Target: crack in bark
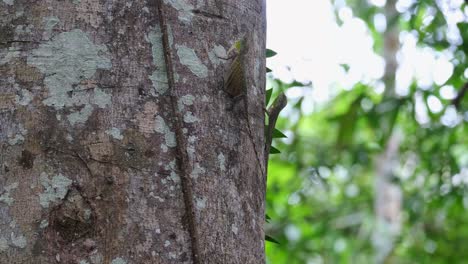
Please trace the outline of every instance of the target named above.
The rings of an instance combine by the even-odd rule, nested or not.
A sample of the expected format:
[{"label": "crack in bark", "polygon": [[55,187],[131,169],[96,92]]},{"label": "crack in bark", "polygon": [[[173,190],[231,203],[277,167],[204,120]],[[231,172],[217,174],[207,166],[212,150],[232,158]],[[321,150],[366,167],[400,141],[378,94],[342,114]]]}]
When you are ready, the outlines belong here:
[{"label": "crack in bark", "polygon": [[185,152],[186,148],[186,144],[182,129],[182,125],[181,120],[183,120],[182,115],[177,110],[177,98],[174,94],[174,90],[175,84],[174,79],[173,66],[171,56],[171,48],[169,42],[168,30],[165,17],[164,16],[162,0],[157,0],[157,5],[160,29],[163,34],[162,40],[167,73],[170,99],[172,111],[174,115],[174,120],[173,124],[175,128],[177,148],[176,149],[176,154],[177,164],[181,173],[181,180],[182,190],[188,223],[188,230],[191,242],[192,258],[194,264],[200,264],[201,262],[199,254],[201,252],[199,244],[199,240],[195,215],[195,208],[193,198],[193,184],[190,177],[188,154]]},{"label": "crack in bark", "polygon": [[19,43],[23,44],[30,43],[37,44],[41,42],[26,40],[8,40],[6,41],[2,41],[1,40],[0,45],[7,46],[15,43]]},{"label": "crack in bark", "polygon": [[94,176],[91,169],[85,159],[75,151],[71,152],[64,151],[52,146],[48,145],[47,147],[46,145],[46,151],[51,150],[56,151],[54,152],[62,153],[62,154],[74,157],[84,164],[90,176]]},{"label": "crack in bark", "polygon": [[195,15],[199,16],[203,18],[212,19],[225,20],[226,18],[224,16],[212,13],[197,9],[194,9],[190,11]]},{"label": "crack in bark", "polygon": [[89,161],[91,161],[103,164],[115,166],[121,168],[123,168],[121,167],[133,169],[139,171],[143,171],[143,169],[130,165],[125,165],[117,161],[111,160],[107,161],[105,160],[101,160],[90,157],[85,158],[76,151],[74,150],[71,152],[64,151],[59,149],[52,146],[47,146],[47,149],[50,149],[56,152],[71,156],[76,158],[77,159],[84,165],[88,172],[90,176],[94,177],[95,176],[92,171],[91,167],[89,165]]}]

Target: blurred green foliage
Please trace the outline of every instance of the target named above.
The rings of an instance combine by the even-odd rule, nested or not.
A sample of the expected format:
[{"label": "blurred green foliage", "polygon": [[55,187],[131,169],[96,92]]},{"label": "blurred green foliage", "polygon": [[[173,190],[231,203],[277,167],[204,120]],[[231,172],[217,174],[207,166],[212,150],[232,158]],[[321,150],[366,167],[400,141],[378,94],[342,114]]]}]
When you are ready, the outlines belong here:
[{"label": "blurred green foliage", "polygon": [[[446,83],[421,90],[414,80],[407,95],[390,97],[376,91],[374,87],[359,82],[352,90],[343,90],[326,103],[316,103],[313,113],[303,111],[304,96],[291,101],[276,125],[289,138],[276,140],[274,144],[282,153],[277,155],[271,155],[268,172],[267,213],[271,218],[266,225],[266,233],[278,240],[280,245],[266,242],[268,263],[286,263],[290,264],[315,263],[373,263],[375,253],[372,243],[372,236],[375,225],[374,200],[374,183],[376,171],[376,158],[384,151],[391,134],[397,131],[403,135],[399,150],[399,165],[394,168],[395,181],[403,190],[402,221],[402,230],[386,263],[468,263],[468,228],[468,92],[460,98],[458,105],[454,106],[454,100],[442,99],[440,88],[447,85],[453,86],[459,95],[467,82],[468,26],[467,22],[457,24],[461,40],[457,43],[449,39],[447,27],[447,17],[442,8],[442,1],[417,0],[394,20],[400,31],[410,31],[418,36],[418,46],[454,54],[451,62],[454,67],[453,73]],[[373,24],[373,15],[383,12],[381,8],[372,5],[366,0],[351,0],[346,3],[353,8],[354,14],[365,21],[375,42],[375,51],[382,54],[383,33],[378,33]],[[291,89],[315,89],[310,85],[297,82],[287,83],[269,76],[268,88],[274,88],[273,99],[277,93]],[[419,95],[423,98],[429,119],[426,123],[420,123],[417,118],[416,99]],[[443,110],[437,113],[431,112],[427,103],[429,96],[435,96],[442,102]],[[468,17],[468,5],[462,4],[459,9]],[[449,111],[456,121],[446,121]]]}]

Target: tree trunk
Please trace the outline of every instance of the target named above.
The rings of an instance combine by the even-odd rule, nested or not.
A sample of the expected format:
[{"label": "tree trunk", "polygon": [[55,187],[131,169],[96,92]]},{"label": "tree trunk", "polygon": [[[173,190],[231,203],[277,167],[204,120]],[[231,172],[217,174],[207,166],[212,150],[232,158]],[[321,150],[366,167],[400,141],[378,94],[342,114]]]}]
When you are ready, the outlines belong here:
[{"label": "tree trunk", "polygon": [[[264,96],[265,0],[162,0],[158,1],[64,0],[33,1],[29,0],[1,0],[0,8],[0,263],[72,263],[87,264],[110,263],[264,263],[264,243],[263,238],[265,179],[263,156]],[[249,47],[245,62],[246,96],[239,100],[231,98],[223,89],[225,76],[230,66],[227,51],[233,43],[244,37]]]},{"label": "tree trunk", "polygon": [[[392,109],[393,112],[382,116],[381,125],[382,126],[380,130],[389,135],[384,152],[379,155],[376,162],[375,195],[375,210],[376,224],[373,236],[373,242],[375,249],[375,264],[385,263],[391,259],[391,254],[395,247],[395,242],[401,231],[401,217],[403,194],[399,184],[394,183],[395,169],[398,165],[398,159],[401,136],[399,132],[394,130],[394,125],[397,114],[391,114],[398,111],[398,109]],[[384,10],[387,22],[389,26],[384,34],[384,47],[385,73],[383,79],[385,86],[384,100],[390,101],[397,98],[395,90],[397,63],[397,53],[399,49],[399,32],[397,20],[399,15],[396,9],[396,0],[387,0]]]}]

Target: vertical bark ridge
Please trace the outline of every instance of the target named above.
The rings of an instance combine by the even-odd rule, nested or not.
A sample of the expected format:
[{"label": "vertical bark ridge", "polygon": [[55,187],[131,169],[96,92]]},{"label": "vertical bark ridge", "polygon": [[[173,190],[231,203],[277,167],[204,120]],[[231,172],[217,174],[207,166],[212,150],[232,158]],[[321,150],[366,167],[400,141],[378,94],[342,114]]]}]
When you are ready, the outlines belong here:
[{"label": "vertical bark ridge", "polygon": [[177,165],[181,175],[181,180],[182,190],[186,213],[187,226],[190,237],[191,243],[192,259],[194,264],[198,264],[201,263],[199,258],[200,254],[199,240],[198,238],[197,225],[195,217],[195,210],[193,198],[192,182],[190,176],[188,160],[188,156],[186,152],[186,141],[183,134],[181,121],[183,118],[177,109],[177,98],[174,94],[174,88],[175,88],[173,67],[171,53],[171,48],[169,42],[168,31],[165,19],[162,0],[157,0],[157,4],[159,23],[161,30],[167,74],[169,90],[169,94],[173,116],[173,123],[175,130],[177,147],[176,145],[176,153]]}]

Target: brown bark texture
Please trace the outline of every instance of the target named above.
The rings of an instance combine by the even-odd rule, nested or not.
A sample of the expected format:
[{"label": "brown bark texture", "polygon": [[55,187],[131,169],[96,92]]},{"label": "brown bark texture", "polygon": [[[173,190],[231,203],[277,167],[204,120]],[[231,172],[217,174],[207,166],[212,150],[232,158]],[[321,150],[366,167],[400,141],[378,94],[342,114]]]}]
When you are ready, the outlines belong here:
[{"label": "brown bark texture", "polygon": [[[75,263],[79,264],[182,263],[264,263],[264,208],[265,182],[263,152],[265,61],[265,0],[137,0],[133,1],[97,0],[0,0],[0,263]],[[246,96],[240,99],[231,97],[223,90],[225,77],[230,67],[227,51],[238,39],[247,40],[248,51],[245,62]]]}]

